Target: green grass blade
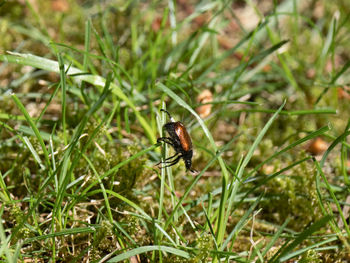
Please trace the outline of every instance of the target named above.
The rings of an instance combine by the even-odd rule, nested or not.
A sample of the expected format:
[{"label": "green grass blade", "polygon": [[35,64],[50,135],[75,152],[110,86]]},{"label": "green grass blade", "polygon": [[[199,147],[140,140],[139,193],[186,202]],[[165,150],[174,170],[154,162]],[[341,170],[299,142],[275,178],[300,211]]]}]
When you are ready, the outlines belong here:
[{"label": "green grass blade", "polygon": [[66,71],[64,62],[62,57],[61,54],[58,54],[58,59],[60,74],[60,78],[61,96],[62,98],[61,103],[61,107],[62,111],[61,115],[62,121],[62,126],[64,143],[66,146],[68,141],[67,137],[66,118],[66,104],[67,106],[66,96],[67,92],[66,91]]},{"label": "green grass blade", "polygon": [[[59,73],[59,66],[58,62],[30,54],[10,53],[12,55],[0,55],[0,61],[8,62],[25,65],[31,66],[37,68],[43,69],[48,71],[53,72]],[[147,120],[142,117],[139,111],[134,104],[122,90],[120,87],[111,82],[110,87],[113,93],[123,101],[133,110],[136,117],[145,131],[145,132],[151,143],[155,143],[156,139],[154,133]],[[83,71],[73,67],[70,67],[67,73],[65,74],[74,76],[70,76],[78,81],[85,81],[93,85],[100,87],[104,87],[106,82],[105,78],[95,75],[85,74]]]},{"label": "green grass blade", "polygon": [[37,151],[36,151],[28,138],[29,137],[24,136],[23,139],[29,150],[32,154],[34,158],[42,169],[45,169],[45,167],[42,162]]},{"label": "green grass blade", "polygon": [[329,250],[334,249],[334,250],[341,249],[340,246],[334,245],[336,246],[325,247],[321,247],[324,245],[329,243],[331,244],[337,241],[338,239],[338,237],[330,237],[332,238],[327,238],[327,239],[313,244],[305,247],[296,251],[292,252],[286,256],[281,258],[281,262],[286,262],[290,259],[298,256],[301,255],[309,250],[313,250],[317,251],[317,248]]},{"label": "green grass blade", "polygon": [[194,83],[201,83],[205,81],[205,78],[209,73],[214,71],[221,63],[235,52],[241,46],[248,40],[251,39],[252,35],[256,32],[262,29],[266,24],[268,20],[267,19],[261,23],[259,23],[257,27],[252,31],[249,33],[232,48],[226,51],[221,55],[213,61],[212,58],[209,63],[209,67],[197,77],[194,81]]},{"label": "green grass blade", "polygon": [[27,111],[24,106],[14,93],[13,95],[12,93],[12,98],[15,103],[22,113],[29,124],[35,135],[35,136],[38,140],[44,155],[46,167],[51,167],[50,162],[48,151],[47,152],[46,146],[42,137],[35,123]]},{"label": "green grass blade", "polygon": [[[271,175],[266,176],[266,178],[262,179],[261,182],[258,183],[247,192],[244,197],[243,200],[251,193],[260,187],[266,184],[266,183],[279,175],[300,164],[313,158],[310,156],[302,159],[293,163]],[[251,182],[251,181],[257,179],[255,178],[251,178],[253,179],[248,179],[245,181],[246,183]]]},{"label": "green grass blade", "polygon": [[323,155],[321,161],[320,160],[320,165],[322,168],[327,158],[330,153],[335,147],[336,145],[340,143],[349,135],[350,135],[350,131],[345,131],[338,137],[337,137],[327,149]]},{"label": "green grass blade", "polygon": [[[141,208],[136,204],[132,201],[121,195],[111,190],[106,189],[105,192],[119,199],[127,204],[131,207],[135,209],[137,211],[145,218],[150,221],[152,221],[152,219],[148,214],[144,212],[142,208]],[[88,195],[93,195],[97,193],[97,192],[101,192],[103,190],[97,190],[99,191],[94,191],[89,193]]]},{"label": "green grass blade", "polygon": [[256,208],[263,196],[263,192],[249,208],[240,219],[231,232],[221,246],[220,250],[224,250],[227,246],[230,241],[234,242],[235,239],[239,233],[247,223],[249,216],[253,213],[255,208]]},{"label": "green grass blade", "polygon": [[343,213],[342,209],[334,192],[327,179],[322,170],[321,165],[316,161],[318,160],[314,159],[314,162],[316,166],[318,173],[322,178],[331,197],[332,197],[333,201],[335,204],[341,219],[342,220],[348,237],[350,237],[350,230],[346,219]]},{"label": "green grass blade", "polygon": [[[345,136],[342,142],[341,149],[341,171],[343,175],[344,181],[346,185],[350,185],[350,181],[348,177],[347,164],[348,157],[348,153],[345,145],[343,144],[346,143],[346,138]],[[345,129],[346,130],[344,131],[349,130],[350,126],[350,119],[349,119]]]},{"label": "green grass blade", "polygon": [[[93,172],[95,176],[95,177],[98,181],[101,189],[106,207],[107,212],[109,221],[112,223],[113,221],[113,217],[109,201],[106,191],[106,190],[103,183],[100,179],[100,177],[95,167],[88,157],[84,154],[83,156],[86,161]],[[67,187],[68,189],[68,186]]]},{"label": "green grass blade", "polygon": [[332,218],[331,216],[326,216],[321,219],[317,221],[310,226],[301,233],[299,234],[297,238],[286,247],[285,247],[281,253],[277,258],[272,261],[273,263],[278,262],[284,262],[286,258],[289,258],[289,256],[296,247],[304,241],[311,235],[318,230],[326,225]]},{"label": "green grass blade", "polygon": [[276,157],[293,148],[300,144],[301,144],[310,140],[321,135],[326,132],[330,130],[332,128],[328,125],[327,125],[313,132],[302,138],[291,144],[279,151],[272,155],[268,158],[255,167],[253,171],[249,173],[249,177],[250,176],[256,172],[265,164],[276,158]]},{"label": "green grass blade", "polygon": [[42,240],[49,239],[55,237],[70,235],[79,234],[90,233],[94,233],[99,226],[95,226],[93,227],[79,227],[75,228],[65,229],[61,231],[58,231],[54,233],[44,235],[28,238],[24,240],[24,244],[29,244],[33,242]]},{"label": "green grass blade", "polygon": [[137,255],[148,252],[153,251],[157,251],[164,252],[176,255],[180,257],[187,259],[191,258],[190,257],[189,253],[186,252],[182,250],[171,247],[163,246],[142,246],[144,247],[139,247],[128,251],[115,257],[111,258],[108,262],[119,262],[123,260],[125,260]]},{"label": "green grass blade", "polygon": [[[0,226],[0,257],[3,258],[7,258],[7,262],[17,262],[17,258],[16,260],[15,258],[11,250],[12,250],[10,247],[10,237],[6,234],[5,229],[4,229],[2,220],[1,219]],[[1,216],[0,218],[2,218],[3,211],[1,211]]]},{"label": "green grass blade", "polygon": [[223,228],[222,239],[224,234],[224,233],[231,211],[232,206],[236,197],[237,192],[241,183],[241,180],[243,176],[244,170],[248,164],[253,155],[255,150],[272,124],[274,120],[278,117],[280,111],[282,110],[286,103],[286,101],[283,102],[283,103],[275,113],[269,120],[264,127],[260,132],[250,148],[247,154],[243,160],[241,165],[236,176],[236,180],[233,183],[233,187],[231,191],[229,200],[227,205],[227,209],[225,215],[224,221],[222,222]]},{"label": "green grass blade", "polygon": [[[263,258],[273,246],[278,240],[283,232],[288,223],[290,222],[291,218],[287,218],[283,224],[273,236],[269,243],[267,245],[262,253]],[[263,263],[262,261],[261,263]]]},{"label": "green grass blade", "polygon": [[[337,114],[337,110],[333,109],[314,109],[310,110],[304,110],[286,111],[281,111],[280,114],[283,115],[292,116],[301,115],[320,114]],[[255,113],[253,112],[270,113],[274,113],[275,111],[276,110],[268,109],[242,109],[235,111],[235,113],[240,112],[248,112]]]},{"label": "green grass blade", "polygon": [[[161,176],[160,180],[161,180],[160,190],[159,199],[159,203],[158,220],[161,220],[162,216],[164,199],[165,181],[165,173],[164,169],[161,169]],[[157,112],[157,118],[156,118],[158,130],[160,137],[163,137],[163,130],[162,128],[165,122],[165,118],[166,118],[165,112],[161,112],[163,113],[159,115]],[[162,108],[166,110],[164,101],[162,104]],[[165,148],[162,151],[165,152],[167,145],[165,144],[163,144]],[[165,155],[165,153],[164,153],[164,157]]]}]

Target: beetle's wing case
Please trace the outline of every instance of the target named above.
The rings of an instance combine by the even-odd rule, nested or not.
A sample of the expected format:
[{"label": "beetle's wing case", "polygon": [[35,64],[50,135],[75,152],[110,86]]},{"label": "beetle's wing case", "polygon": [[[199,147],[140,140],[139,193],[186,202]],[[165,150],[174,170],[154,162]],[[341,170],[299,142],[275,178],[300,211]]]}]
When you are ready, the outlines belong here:
[{"label": "beetle's wing case", "polygon": [[186,151],[190,151],[192,148],[192,142],[190,137],[186,129],[182,123],[181,122],[177,122],[174,124],[174,128],[175,132],[179,139],[183,150]]}]

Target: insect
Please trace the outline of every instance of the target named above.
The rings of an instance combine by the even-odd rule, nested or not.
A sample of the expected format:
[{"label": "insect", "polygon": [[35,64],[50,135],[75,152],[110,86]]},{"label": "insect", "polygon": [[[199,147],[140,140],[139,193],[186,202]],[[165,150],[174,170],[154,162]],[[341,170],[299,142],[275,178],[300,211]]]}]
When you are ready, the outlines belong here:
[{"label": "insect", "polygon": [[191,168],[192,164],[192,155],[193,157],[192,142],[190,136],[185,127],[181,122],[174,120],[168,111],[161,109],[161,111],[166,112],[171,122],[166,123],[163,127],[169,135],[169,137],[162,137],[157,139],[157,142],[163,142],[168,144],[172,146],[176,153],[172,156],[167,158],[164,162],[159,162],[161,163],[168,164],[162,168],[173,166],[178,163],[181,158],[183,159],[187,170],[191,170],[189,171],[194,172],[196,171]]}]

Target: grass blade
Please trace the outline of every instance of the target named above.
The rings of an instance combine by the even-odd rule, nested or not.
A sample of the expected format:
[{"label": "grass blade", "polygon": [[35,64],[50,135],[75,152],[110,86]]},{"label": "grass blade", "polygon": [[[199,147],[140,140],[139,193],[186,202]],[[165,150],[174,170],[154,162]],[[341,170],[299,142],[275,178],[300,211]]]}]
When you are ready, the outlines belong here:
[{"label": "grass blade", "polygon": [[[48,71],[53,72],[59,73],[59,66],[58,62],[30,54],[10,53],[10,55],[0,55],[0,61],[12,62],[13,63],[31,66],[37,68],[43,69]],[[153,131],[151,127],[148,122],[141,115],[139,111],[134,104],[122,90],[120,87],[113,83],[111,83],[110,88],[114,94],[127,104],[133,110],[135,115],[139,121],[151,143],[155,143],[156,139]],[[106,82],[105,78],[95,75],[86,74],[83,71],[71,66],[66,74],[78,81],[85,81],[95,86],[104,87]]]},{"label": "grass blade", "polygon": [[316,166],[318,174],[320,175],[324,182],[328,191],[332,198],[337,208],[337,209],[342,221],[343,221],[344,226],[347,233],[347,236],[350,237],[350,230],[346,219],[343,213],[342,209],[334,192],[322,170],[321,165],[316,161],[318,160],[314,159],[314,162]]},{"label": "grass blade", "polygon": [[35,136],[38,140],[44,155],[46,167],[51,167],[50,162],[48,151],[47,152],[46,146],[42,137],[35,123],[29,114],[24,106],[14,93],[13,95],[12,93],[12,98],[15,103],[22,113],[29,124],[35,135]]},{"label": "grass blade", "polygon": [[277,258],[272,261],[268,261],[273,263],[278,262],[283,262],[288,258],[289,258],[290,254],[294,248],[295,248],[315,232],[326,225],[332,218],[331,216],[326,216],[324,217],[318,221],[317,221],[310,226],[301,233],[300,233],[296,239],[286,247],[285,247],[281,253]]},{"label": "grass blade", "polygon": [[190,257],[189,253],[185,252],[182,250],[171,247],[163,246],[142,246],[144,247],[139,247],[128,251],[115,257],[111,258],[108,262],[119,262],[123,260],[125,260],[137,255],[148,252],[153,251],[157,251],[169,253],[182,257],[186,259],[190,258]]},{"label": "grass blade", "polygon": [[[274,120],[278,117],[280,111],[282,110],[286,103],[286,101],[283,102],[283,103],[275,113],[269,120],[264,127],[260,132],[250,148],[247,154],[243,160],[241,165],[236,176],[236,180],[234,181],[232,191],[231,191],[229,200],[224,220],[222,223],[223,227],[222,231],[223,231],[221,239],[223,236],[228,220],[234,200],[235,200],[238,189],[241,183],[241,179],[243,176],[244,169],[245,169],[249,162],[252,157],[255,150],[272,124]],[[227,200],[223,200],[225,203],[219,205],[226,205],[226,201]]]}]

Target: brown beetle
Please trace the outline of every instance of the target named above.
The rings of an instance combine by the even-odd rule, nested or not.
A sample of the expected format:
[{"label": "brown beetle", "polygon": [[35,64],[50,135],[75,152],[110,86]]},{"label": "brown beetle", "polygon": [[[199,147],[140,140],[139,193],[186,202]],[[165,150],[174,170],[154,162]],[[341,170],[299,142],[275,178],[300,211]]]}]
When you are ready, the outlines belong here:
[{"label": "brown beetle", "polygon": [[191,169],[193,152],[192,147],[192,142],[190,136],[185,127],[182,123],[178,121],[176,122],[172,117],[168,111],[161,109],[161,111],[166,112],[169,117],[170,121],[163,126],[163,129],[165,129],[169,135],[169,137],[162,137],[157,139],[157,142],[163,142],[168,144],[172,146],[176,153],[172,156],[167,158],[163,163],[168,164],[162,168],[173,166],[180,161],[181,157],[183,159],[186,167],[186,170],[190,170],[191,172],[195,172],[195,170]]}]

